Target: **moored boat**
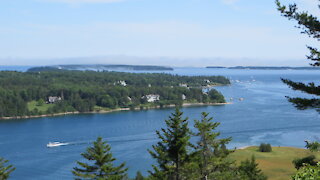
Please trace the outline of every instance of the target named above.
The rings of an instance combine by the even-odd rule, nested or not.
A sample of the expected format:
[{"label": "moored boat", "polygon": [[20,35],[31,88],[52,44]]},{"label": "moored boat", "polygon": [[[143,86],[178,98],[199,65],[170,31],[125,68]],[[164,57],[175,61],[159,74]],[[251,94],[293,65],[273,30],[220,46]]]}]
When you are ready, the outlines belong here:
[{"label": "moored boat", "polygon": [[68,145],[70,143],[53,142],[49,142],[47,145],[47,147],[55,147]]}]

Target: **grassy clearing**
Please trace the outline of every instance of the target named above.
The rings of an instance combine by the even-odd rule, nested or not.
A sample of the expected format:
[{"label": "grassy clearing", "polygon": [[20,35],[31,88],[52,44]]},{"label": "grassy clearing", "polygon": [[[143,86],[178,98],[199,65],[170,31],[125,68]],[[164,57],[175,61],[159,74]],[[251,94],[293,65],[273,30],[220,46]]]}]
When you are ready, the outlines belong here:
[{"label": "grassy clearing", "polygon": [[240,149],[231,154],[230,158],[237,161],[237,163],[251,157],[253,154],[256,158],[256,160],[259,164],[259,168],[261,168],[263,172],[267,175],[269,180],[288,180],[292,174],[294,174],[296,170],[291,162],[296,158],[301,158],[313,154],[320,160],[320,153],[312,153],[308,150],[304,149],[289,147],[272,147],[273,151],[269,153],[267,152],[261,153],[263,152],[258,152],[258,146],[253,146],[245,149]]},{"label": "grassy clearing", "polygon": [[102,111],[109,111],[113,109],[108,108],[95,105],[94,107],[94,111],[99,111],[97,112]]},{"label": "grassy clearing", "polygon": [[37,105],[37,101],[32,101],[28,103],[28,107],[29,111],[32,111],[37,108],[38,110],[39,111],[43,113],[47,112],[48,108],[52,107],[55,105],[53,104],[45,104],[45,103],[40,106]]}]

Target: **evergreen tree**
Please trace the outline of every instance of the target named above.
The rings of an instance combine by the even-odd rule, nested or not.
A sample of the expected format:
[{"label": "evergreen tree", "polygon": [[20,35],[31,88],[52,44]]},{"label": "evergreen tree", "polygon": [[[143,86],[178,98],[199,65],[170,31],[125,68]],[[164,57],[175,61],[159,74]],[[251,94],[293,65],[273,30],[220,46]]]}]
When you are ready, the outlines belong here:
[{"label": "evergreen tree", "polygon": [[188,147],[192,145],[189,141],[190,137],[190,131],[188,127],[188,118],[182,119],[183,112],[176,108],[175,112],[170,115],[168,120],[165,121],[167,127],[166,129],[162,128],[161,131],[156,131],[157,135],[160,140],[157,144],[152,146],[154,151],[148,150],[152,157],[157,160],[158,165],[153,165],[154,172],[150,172],[151,176],[156,179],[160,179],[162,180],[166,179],[173,180],[177,180],[186,179],[183,172],[184,165],[189,161]]},{"label": "evergreen tree", "polygon": [[136,175],[135,180],[144,180],[145,179],[139,170]]},{"label": "evergreen tree", "polygon": [[312,152],[315,152],[320,151],[320,143],[316,141],[313,142],[305,141],[306,142],[306,146],[304,146]]},{"label": "evergreen tree", "polygon": [[259,151],[262,152],[272,152],[272,148],[270,144],[261,143],[259,147]]},{"label": "evergreen tree", "polygon": [[[283,5],[277,0],[276,1],[276,5],[277,3],[278,9],[282,15],[290,20],[295,20],[298,24],[298,28],[302,28],[302,33],[307,35],[319,41],[320,39],[320,22],[317,17],[307,12],[299,12],[296,4],[292,4],[287,7]],[[293,103],[298,109],[302,109],[313,108],[320,111],[320,98],[315,98],[320,95],[320,86],[316,86],[314,82],[307,84],[300,82],[296,82],[286,79],[282,79],[282,81],[294,90],[302,91],[303,92],[315,96],[315,97],[310,99],[297,97],[295,98],[288,97],[289,101]],[[310,53],[307,57],[309,60],[313,61],[312,66],[320,66],[320,51],[316,48],[308,46]]]},{"label": "evergreen tree", "polygon": [[82,167],[81,168],[75,167],[73,172],[72,173],[76,176],[82,179],[96,179],[103,180],[101,179],[119,180],[123,179],[126,175],[127,168],[125,168],[125,163],[123,163],[118,166],[113,166],[113,162],[117,159],[113,158],[111,151],[110,153],[111,147],[107,143],[103,141],[101,137],[98,137],[96,141],[93,143],[93,147],[91,147],[87,148],[86,152],[81,154],[84,158],[90,161],[94,161],[92,165],[78,161],[77,164]]},{"label": "evergreen tree", "polygon": [[258,167],[258,163],[256,163],[255,158],[256,157],[252,156],[251,160],[248,160],[242,161],[240,167],[239,165],[239,170],[240,174],[242,177],[242,179],[255,180],[266,180],[267,178]]},{"label": "evergreen tree", "polygon": [[217,132],[213,131],[221,124],[217,122],[212,122],[213,118],[211,117],[208,118],[209,113],[202,112],[202,116],[201,120],[195,120],[195,128],[199,131],[195,135],[199,137],[199,141],[197,142],[197,146],[195,147],[196,165],[199,170],[200,174],[199,178],[203,180],[213,179],[215,175],[223,173],[224,171],[228,171],[231,164],[226,158],[232,151],[227,150],[226,146],[231,140],[231,138],[221,139],[217,139],[221,132]]},{"label": "evergreen tree", "polygon": [[297,158],[292,161],[292,162],[297,170],[298,169],[299,169],[304,166],[308,164],[312,166],[318,165],[317,164],[318,162],[314,159],[316,159],[315,155],[311,155],[301,158]]},{"label": "evergreen tree", "polygon": [[9,178],[9,175],[16,169],[11,165],[4,165],[9,162],[7,161],[9,160],[6,160],[0,157],[0,178],[1,180],[5,180]]}]

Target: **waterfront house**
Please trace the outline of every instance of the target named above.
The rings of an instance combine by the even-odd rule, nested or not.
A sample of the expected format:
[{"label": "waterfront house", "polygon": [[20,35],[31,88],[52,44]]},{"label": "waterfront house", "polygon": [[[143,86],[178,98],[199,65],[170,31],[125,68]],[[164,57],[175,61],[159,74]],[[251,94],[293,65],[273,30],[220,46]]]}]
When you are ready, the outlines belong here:
[{"label": "waterfront house", "polygon": [[180,87],[184,87],[188,88],[188,84],[186,84],[180,83],[179,85]]},{"label": "waterfront house", "polygon": [[146,98],[147,102],[153,102],[161,100],[160,99],[160,95],[156,94],[150,94],[142,97],[145,98]]},{"label": "waterfront house", "polygon": [[127,86],[127,85],[126,81],[119,81],[118,83],[122,86]]},{"label": "waterfront house", "polygon": [[61,97],[53,96],[49,96],[48,99],[47,103],[48,103],[52,104],[62,100],[62,98]]},{"label": "waterfront house", "polygon": [[127,86],[127,85],[126,81],[121,80],[119,81],[118,81],[112,84],[115,85]]},{"label": "waterfront house", "polygon": [[184,94],[182,94],[182,100],[186,100],[186,95]]}]

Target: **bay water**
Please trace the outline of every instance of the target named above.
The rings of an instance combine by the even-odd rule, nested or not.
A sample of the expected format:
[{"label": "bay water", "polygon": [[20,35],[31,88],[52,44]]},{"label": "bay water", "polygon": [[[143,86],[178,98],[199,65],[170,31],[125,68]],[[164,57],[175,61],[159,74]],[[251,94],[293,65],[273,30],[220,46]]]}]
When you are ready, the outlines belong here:
[{"label": "bay water", "polygon": [[[137,170],[146,175],[154,161],[146,150],[158,141],[155,131],[165,126],[165,121],[175,109],[171,108],[138,111],[127,111],[104,114],[87,114],[40,118],[34,119],[8,120],[0,121],[0,156],[10,161],[16,168],[11,177],[13,179],[49,179],[74,179],[71,171],[76,165],[77,160],[83,160],[80,154],[85,151],[99,135],[111,144],[113,154],[117,159],[116,163],[126,162],[130,177],[134,177]],[[307,110],[301,111],[294,108],[287,100],[285,96],[308,96],[290,89],[280,81],[280,77],[305,82],[320,82],[320,71],[314,70],[241,70],[194,68],[175,68],[174,71],[162,72],[189,76],[208,75],[222,75],[228,77],[233,83],[229,86],[216,87],[232,104],[217,106],[183,107],[184,117],[189,117],[190,127],[193,131],[193,120],[200,118],[201,112],[208,112],[217,121],[221,123],[218,129],[223,137],[232,137],[232,141],[227,147],[232,148],[269,143],[275,146],[290,146],[304,148],[304,140],[320,140],[320,114],[314,110]],[[50,141],[66,142],[70,145],[51,148],[47,148],[46,144]]]}]

